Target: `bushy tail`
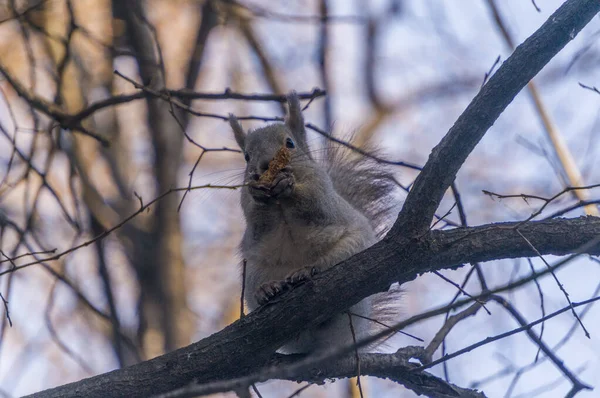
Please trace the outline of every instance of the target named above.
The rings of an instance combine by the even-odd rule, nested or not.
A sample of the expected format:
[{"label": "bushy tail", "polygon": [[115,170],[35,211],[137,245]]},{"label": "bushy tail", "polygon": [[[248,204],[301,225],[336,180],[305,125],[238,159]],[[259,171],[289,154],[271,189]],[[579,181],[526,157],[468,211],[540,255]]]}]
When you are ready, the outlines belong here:
[{"label": "bushy tail", "polygon": [[[374,148],[360,148],[371,157],[360,153],[355,150],[329,139],[326,145],[326,164],[327,170],[333,182],[335,190],[356,209],[366,216],[379,239],[388,232],[396,218],[400,207],[400,202],[398,184],[389,166],[377,160],[381,158],[381,152]],[[370,301],[372,308],[370,329],[372,335],[400,321],[402,288],[394,284],[388,291],[371,296]],[[387,341],[395,334],[391,334],[367,347],[367,351],[387,351]]]},{"label": "bushy tail", "polygon": [[378,237],[381,238],[391,226],[399,208],[398,198],[393,195],[398,187],[396,180],[387,166],[373,158],[379,158],[379,151],[373,148],[360,149],[374,157],[369,157],[359,153],[351,148],[345,146],[331,140],[327,140],[326,148],[326,164],[327,170],[333,182],[336,192],[346,200],[355,208],[367,217]]}]

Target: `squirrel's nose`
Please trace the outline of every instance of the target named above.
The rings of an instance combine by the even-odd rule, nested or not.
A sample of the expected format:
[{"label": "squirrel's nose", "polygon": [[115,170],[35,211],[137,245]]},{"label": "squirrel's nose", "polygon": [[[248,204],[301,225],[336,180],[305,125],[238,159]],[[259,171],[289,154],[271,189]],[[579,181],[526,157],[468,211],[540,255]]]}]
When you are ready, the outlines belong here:
[{"label": "squirrel's nose", "polygon": [[268,160],[264,159],[266,160],[261,160],[259,164],[259,169],[261,174],[265,172],[268,169],[270,160]]}]

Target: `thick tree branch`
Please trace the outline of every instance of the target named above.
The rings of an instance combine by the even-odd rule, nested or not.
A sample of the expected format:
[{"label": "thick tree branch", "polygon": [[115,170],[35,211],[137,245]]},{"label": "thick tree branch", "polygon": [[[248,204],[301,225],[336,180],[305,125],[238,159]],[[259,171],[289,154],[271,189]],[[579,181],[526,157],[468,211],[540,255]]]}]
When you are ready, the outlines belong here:
[{"label": "thick tree branch", "polygon": [[444,194],[455,178],[458,171],[470,153],[499,116],[524,86],[570,41],[576,37],[579,32],[600,10],[600,2],[593,0],[572,0],[564,3],[536,32],[520,45],[483,87],[439,144],[433,149],[428,161],[416,180],[394,227],[393,231],[402,231],[409,236],[416,236],[425,232]]},{"label": "thick tree branch", "polygon": [[302,330],[320,323],[372,294],[386,290],[394,282],[406,283],[424,272],[495,259],[537,255],[520,234],[526,236],[539,253],[562,255],[578,251],[585,244],[585,253],[599,254],[600,219],[592,217],[569,220],[561,219],[538,222],[502,224],[442,231],[428,232],[429,223],[445,191],[470,152],[499,115],[517,93],[600,9],[600,3],[595,0],[569,0],[529,39],[519,47],[485,86],[448,134],[434,150],[409,196],[395,226],[385,239],[367,250],[318,275],[312,280],[284,294],[221,331],[197,343],[142,363],[37,394],[38,397],[65,397],[72,396],[101,397],[120,396],[141,397],[173,390],[193,382],[204,383],[247,375],[266,364],[272,353],[284,343]]},{"label": "thick tree branch", "polygon": [[543,254],[563,255],[574,252],[591,241],[596,243],[584,249],[585,253],[600,254],[600,219],[588,216],[570,220],[559,219],[521,224],[516,222],[432,232],[422,239],[409,244],[403,244],[389,238],[333,268],[318,275],[310,282],[284,294],[273,304],[262,307],[221,331],[199,342],[146,362],[36,394],[36,397],[63,397],[76,396],[99,397],[122,396],[141,397],[155,393],[166,392],[193,382],[202,383],[243,376],[267,363],[270,356],[282,343],[304,328],[321,322],[335,313],[339,313],[363,298],[386,288],[395,281],[403,283],[413,279],[424,272],[459,266],[463,264],[512,257],[537,255],[522,238],[516,228]]},{"label": "thick tree branch", "polygon": [[[159,395],[154,398],[188,398],[247,388],[250,384],[276,379],[321,384],[332,378],[349,378],[355,376],[357,367],[356,354],[352,353],[330,361],[320,361],[315,358],[308,358],[302,355],[275,355],[266,368],[256,374],[233,380],[226,380],[203,385],[192,384],[165,394]],[[423,351],[422,347],[409,346],[403,348],[392,354],[360,353],[359,358],[362,375],[389,379],[403,385],[418,394],[427,396],[431,398],[485,398],[484,394],[477,391],[458,387],[426,372],[413,372],[419,365],[408,361],[412,358],[419,357]]]}]

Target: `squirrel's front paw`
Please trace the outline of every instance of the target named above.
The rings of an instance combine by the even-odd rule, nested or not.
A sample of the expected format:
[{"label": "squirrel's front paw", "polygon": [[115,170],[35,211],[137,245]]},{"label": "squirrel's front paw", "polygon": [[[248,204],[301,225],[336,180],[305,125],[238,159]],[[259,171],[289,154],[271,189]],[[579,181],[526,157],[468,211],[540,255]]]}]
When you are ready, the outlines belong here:
[{"label": "squirrel's front paw", "polygon": [[290,195],[293,191],[295,179],[290,167],[286,167],[280,171],[271,183],[270,189],[272,197],[285,197]]},{"label": "squirrel's front paw", "polygon": [[267,202],[272,196],[270,188],[266,186],[261,184],[251,183],[248,187],[251,195],[254,200],[258,202]]},{"label": "squirrel's front paw", "polygon": [[290,167],[285,167],[275,176],[271,182],[267,184],[258,182],[251,183],[249,186],[250,193],[255,200],[259,202],[267,202],[271,199],[275,199],[289,196],[293,191],[295,179]]},{"label": "squirrel's front paw", "polygon": [[263,305],[267,303],[271,300],[290,288],[292,286],[285,281],[270,281],[272,282],[263,283],[258,289],[255,294],[256,301],[259,305]]}]

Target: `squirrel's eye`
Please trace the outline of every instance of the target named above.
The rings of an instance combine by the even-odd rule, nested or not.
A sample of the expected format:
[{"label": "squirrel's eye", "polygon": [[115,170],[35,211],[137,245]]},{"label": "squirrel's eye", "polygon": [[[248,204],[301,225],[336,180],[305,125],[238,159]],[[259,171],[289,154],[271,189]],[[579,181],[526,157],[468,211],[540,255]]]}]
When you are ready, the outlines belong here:
[{"label": "squirrel's eye", "polygon": [[250,159],[250,157],[248,153],[246,151],[244,154],[245,161],[248,162]]},{"label": "squirrel's eye", "polygon": [[287,138],[286,141],[286,147],[291,149],[295,148],[295,145],[292,139],[291,138]]}]

